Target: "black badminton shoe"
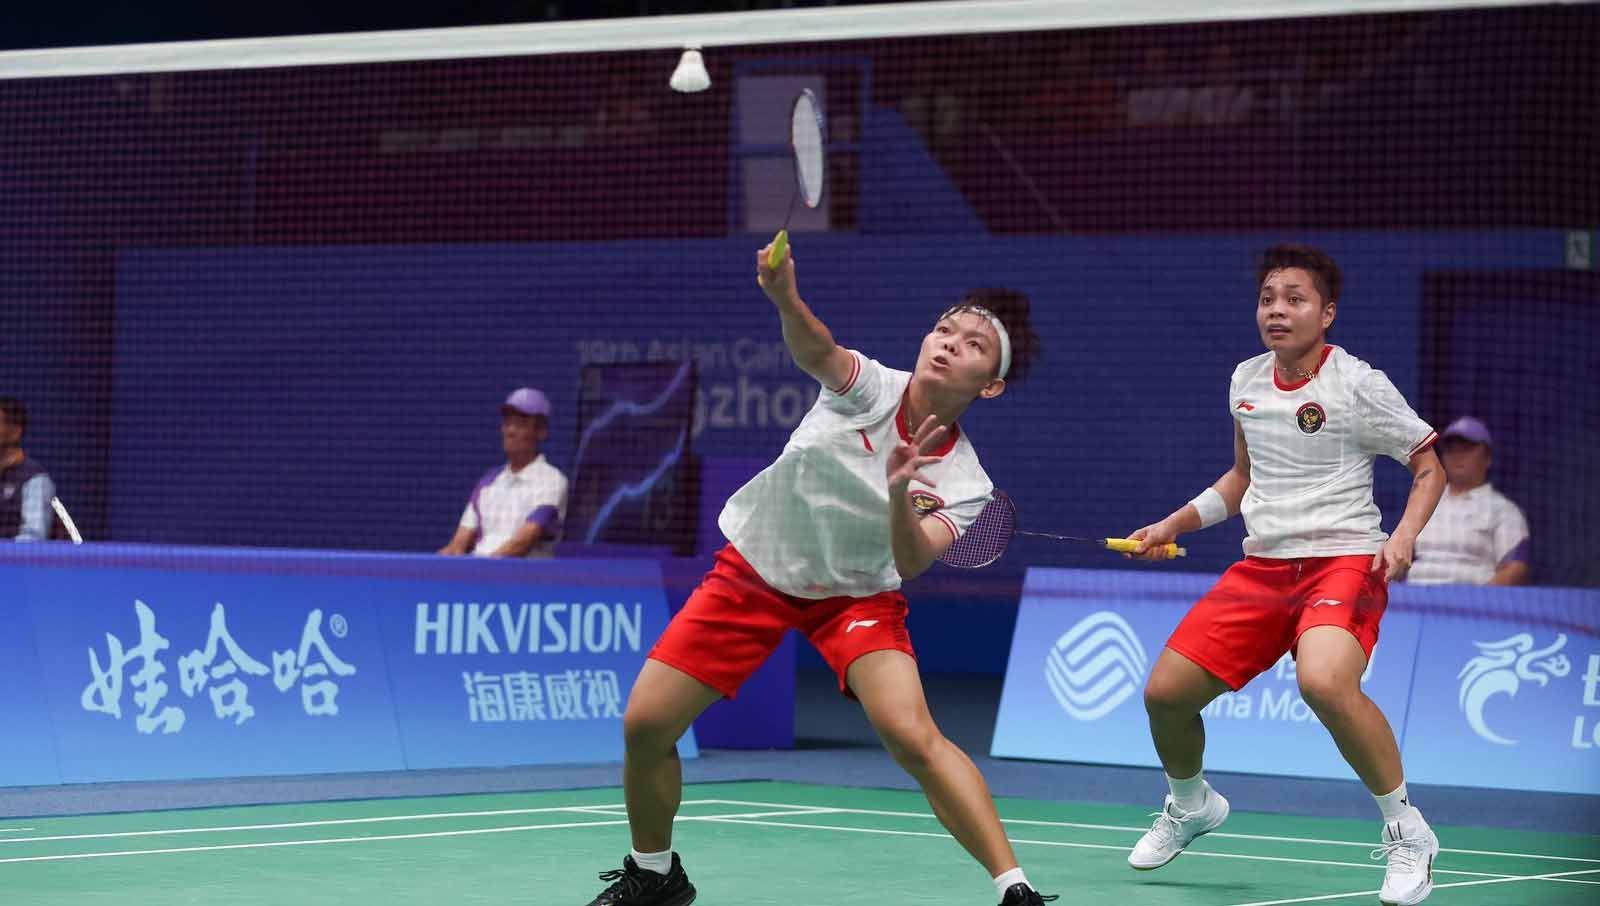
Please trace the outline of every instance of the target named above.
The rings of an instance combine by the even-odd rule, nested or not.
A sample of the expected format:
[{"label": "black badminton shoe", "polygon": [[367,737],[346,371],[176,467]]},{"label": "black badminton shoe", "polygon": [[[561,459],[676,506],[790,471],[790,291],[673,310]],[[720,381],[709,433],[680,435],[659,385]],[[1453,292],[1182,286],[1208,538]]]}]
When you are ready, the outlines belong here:
[{"label": "black badminton shoe", "polygon": [[[689,881],[682,867],[678,855],[674,852],[670,871],[665,875],[638,866],[630,855],[624,858],[622,868],[601,873],[598,878],[611,884],[587,906],[688,906],[696,899],[696,889]],[[1032,902],[1019,899],[1018,903]]]},{"label": "black badminton shoe", "polygon": [[1045,903],[1054,901],[1058,899],[1058,895],[1041,895],[1026,883],[1018,883],[1009,887],[1000,906],[1041,906]]}]

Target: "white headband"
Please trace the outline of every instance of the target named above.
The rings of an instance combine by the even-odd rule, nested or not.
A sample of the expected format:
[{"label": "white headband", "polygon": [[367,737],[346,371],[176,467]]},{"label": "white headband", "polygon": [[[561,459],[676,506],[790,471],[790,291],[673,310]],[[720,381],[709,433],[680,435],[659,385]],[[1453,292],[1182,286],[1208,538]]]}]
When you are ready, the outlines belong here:
[{"label": "white headband", "polygon": [[950,308],[941,316],[940,320],[962,312],[970,312],[984,317],[992,324],[998,337],[1000,354],[1000,365],[997,375],[997,379],[1004,379],[1009,372],[1012,356],[1010,339],[1007,329],[995,314],[982,306],[970,304],[959,304]]}]

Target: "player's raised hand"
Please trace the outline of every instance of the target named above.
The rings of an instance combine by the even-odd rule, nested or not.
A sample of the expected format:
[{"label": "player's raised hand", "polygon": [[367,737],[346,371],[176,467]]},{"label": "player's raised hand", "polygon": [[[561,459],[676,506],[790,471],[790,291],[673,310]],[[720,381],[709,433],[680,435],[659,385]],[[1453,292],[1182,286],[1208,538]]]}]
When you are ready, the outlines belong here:
[{"label": "player's raised hand", "polygon": [[779,267],[775,269],[768,267],[774,244],[770,243],[756,253],[757,275],[758,284],[773,304],[783,304],[798,298],[795,259],[792,247]]},{"label": "player's raised hand", "polygon": [[1140,541],[1138,549],[1131,554],[1124,554],[1124,558],[1134,558],[1146,560],[1166,560],[1171,558],[1167,545],[1175,543],[1180,533],[1166,520],[1140,528],[1126,537],[1132,540]]},{"label": "player's raised hand", "polygon": [[946,427],[939,424],[936,417],[930,414],[921,424],[909,442],[899,439],[890,453],[885,467],[890,493],[903,493],[913,479],[929,486],[936,486],[936,482],[921,473],[923,467],[940,461],[942,457],[928,454],[943,440],[947,432]]}]

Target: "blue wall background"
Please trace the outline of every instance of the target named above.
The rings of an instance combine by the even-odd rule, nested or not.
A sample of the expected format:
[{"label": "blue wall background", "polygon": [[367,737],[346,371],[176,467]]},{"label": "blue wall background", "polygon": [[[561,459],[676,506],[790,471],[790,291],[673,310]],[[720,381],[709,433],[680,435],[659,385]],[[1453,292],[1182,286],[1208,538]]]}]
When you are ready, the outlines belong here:
[{"label": "blue wall background", "polygon": [[[752,241],[143,251],[123,254],[118,267],[109,493],[110,534],[118,540],[429,551],[446,541],[475,479],[499,459],[496,404],[515,385],[541,386],[557,407],[548,454],[559,467],[569,465],[577,371],[584,362],[680,355],[686,345],[700,350],[705,423],[694,444],[714,469],[771,459],[809,403],[815,386],[784,355],[776,317],[754,284]],[[1163,515],[1226,468],[1232,452],[1224,389],[1234,363],[1261,351],[1253,324],[1251,260],[1269,237],[1066,239],[924,238],[915,242],[838,237],[798,241],[802,293],[841,341],[896,367],[910,367],[922,332],[963,287],[1017,285],[1033,297],[1045,354],[1031,378],[995,402],[975,405],[964,421],[992,476],[1018,499],[1025,525],[1069,533],[1125,532]],[[1333,339],[1380,367],[1417,406],[1420,275],[1430,268],[1560,266],[1559,234],[1310,235],[1342,261],[1349,283]],[[1194,568],[1216,569],[1236,554],[1235,539],[1217,531],[1194,539]],[[1379,469],[1385,498],[1405,489],[1403,469]]]}]

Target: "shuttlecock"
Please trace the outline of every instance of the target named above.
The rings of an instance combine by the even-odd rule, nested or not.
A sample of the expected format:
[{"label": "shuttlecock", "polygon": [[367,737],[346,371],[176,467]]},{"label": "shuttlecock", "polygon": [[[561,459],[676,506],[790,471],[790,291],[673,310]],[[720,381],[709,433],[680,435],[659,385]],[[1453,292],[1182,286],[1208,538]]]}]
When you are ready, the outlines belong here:
[{"label": "shuttlecock", "polygon": [[684,51],[669,81],[669,85],[673,90],[684,93],[691,93],[705,90],[710,87],[711,79],[705,67],[700,50],[695,46],[689,46]]}]

